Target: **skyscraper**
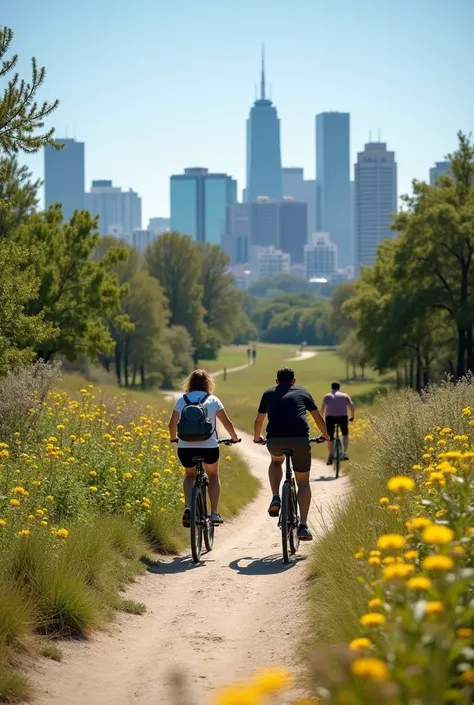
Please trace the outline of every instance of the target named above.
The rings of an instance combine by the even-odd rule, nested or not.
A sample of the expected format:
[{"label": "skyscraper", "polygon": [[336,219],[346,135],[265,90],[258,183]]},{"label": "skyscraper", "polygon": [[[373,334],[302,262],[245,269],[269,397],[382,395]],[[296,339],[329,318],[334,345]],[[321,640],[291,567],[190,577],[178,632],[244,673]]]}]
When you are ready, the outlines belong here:
[{"label": "skyscraper", "polygon": [[350,208],[350,117],[349,113],[327,112],[316,115],[316,171],[317,191],[316,214],[316,231],[321,232],[330,232],[332,241],[337,245],[339,266],[343,267],[354,264],[354,245],[351,233]]},{"label": "skyscraper", "polygon": [[290,197],[296,200],[307,204],[307,242],[310,242],[312,233],[316,230],[316,181],[312,180],[304,179],[304,172],[303,168],[297,167],[283,167],[282,172],[283,197]]},{"label": "skyscraper", "polygon": [[84,210],[85,180],[85,168],[84,143],[69,138],[57,138],[57,142],[64,144],[62,150],[57,150],[50,146],[46,146],[44,152],[45,207],[46,208],[53,204],[58,202],[62,204],[63,215],[65,220],[70,220],[75,210]]},{"label": "skyscraper", "polygon": [[246,201],[254,201],[260,196],[266,196],[274,200],[280,200],[282,196],[282,179],[280,137],[280,123],[276,109],[271,100],[266,97],[266,85],[264,55],[262,49],[262,60],[260,90],[260,97],[253,103],[247,123],[247,182],[245,196]]},{"label": "skyscraper", "polygon": [[131,241],[132,234],[135,229],[141,229],[141,199],[138,194],[131,189],[125,192],[119,187],[113,185],[111,180],[93,180],[90,192],[85,195],[86,207],[93,216],[99,215],[99,234],[104,235],[111,235]]},{"label": "skyscraper", "polygon": [[227,174],[209,173],[207,168],[186,168],[184,174],[172,175],[170,179],[170,223],[171,229],[191,236],[195,240],[220,245],[226,229],[226,211],[227,205],[236,201],[237,193],[237,182]]},{"label": "skyscraper", "polygon": [[442,175],[450,175],[450,169],[451,165],[450,161],[444,161],[440,162],[436,162],[434,167],[430,168],[430,177],[429,181],[430,185],[435,185],[436,180]]},{"label": "skyscraper", "polygon": [[308,280],[312,278],[324,278],[331,280],[335,273],[337,268],[337,246],[331,241],[329,233],[312,233],[311,242],[306,245],[304,249],[305,269],[305,275]]},{"label": "skyscraper", "polygon": [[391,214],[397,212],[397,166],[394,152],[389,152],[385,143],[367,143],[363,152],[359,152],[355,169],[356,236],[357,252],[357,266],[373,264],[378,245],[382,240],[393,237],[393,232],[391,228]]}]

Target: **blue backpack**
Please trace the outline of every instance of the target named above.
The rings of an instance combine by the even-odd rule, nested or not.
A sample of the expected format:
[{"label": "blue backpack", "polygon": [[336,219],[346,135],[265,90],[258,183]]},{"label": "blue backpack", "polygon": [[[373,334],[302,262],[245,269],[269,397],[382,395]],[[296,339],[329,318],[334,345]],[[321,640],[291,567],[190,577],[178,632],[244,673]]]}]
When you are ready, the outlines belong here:
[{"label": "blue backpack", "polygon": [[181,412],[177,430],[179,439],[184,441],[193,442],[204,441],[210,439],[215,430],[211,422],[208,417],[204,404],[210,394],[206,394],[199,402],[191,402],[185,393],[183,397],[185,404]]}]

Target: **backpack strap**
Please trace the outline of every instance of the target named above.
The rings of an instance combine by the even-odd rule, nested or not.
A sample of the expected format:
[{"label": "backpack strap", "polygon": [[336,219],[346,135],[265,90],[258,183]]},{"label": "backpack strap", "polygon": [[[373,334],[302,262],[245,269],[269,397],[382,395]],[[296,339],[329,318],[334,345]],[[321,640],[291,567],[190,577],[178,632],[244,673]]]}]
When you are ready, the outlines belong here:
[{"label": "backpack strap", "polygon": [[202,404],[208,399],[210,395],[207,393],[203,398],[198,401],[194,402],[190,401],[186,394],[183,394],[183,398],[184,400],[186,405],[198,405]]}]

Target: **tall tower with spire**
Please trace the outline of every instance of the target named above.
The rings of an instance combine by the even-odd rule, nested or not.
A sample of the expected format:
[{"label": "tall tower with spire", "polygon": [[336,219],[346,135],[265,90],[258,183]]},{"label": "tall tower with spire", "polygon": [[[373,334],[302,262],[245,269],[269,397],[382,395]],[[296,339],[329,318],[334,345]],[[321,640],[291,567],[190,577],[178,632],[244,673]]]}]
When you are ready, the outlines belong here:
[{"label": "tall tower with spire", "polygon": [[266,86],[265,59],[264,47],[262,46],[260,87],[260,97],[256,99],[251,109],[247,123],[247,174],[246,201],[255,201],[260,197],[267,197],[273,200],[281,200],[283,195],[280,138],[280,122],[276,108],[267,96]]}]

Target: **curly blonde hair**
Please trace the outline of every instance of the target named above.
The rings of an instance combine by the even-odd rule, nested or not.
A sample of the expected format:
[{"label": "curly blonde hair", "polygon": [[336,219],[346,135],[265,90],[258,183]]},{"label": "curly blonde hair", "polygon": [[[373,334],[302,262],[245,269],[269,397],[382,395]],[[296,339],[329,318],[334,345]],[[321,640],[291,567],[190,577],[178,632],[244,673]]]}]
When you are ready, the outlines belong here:
[{"label": "curly blonde hair", "polygon": [[212,395],[215,387],[214,381],[210,374],[205,369],[200,369],[198,370],[194,370],[186,379],[183,385],[183,390],[185,394],[193,391],[202,391]]}]

